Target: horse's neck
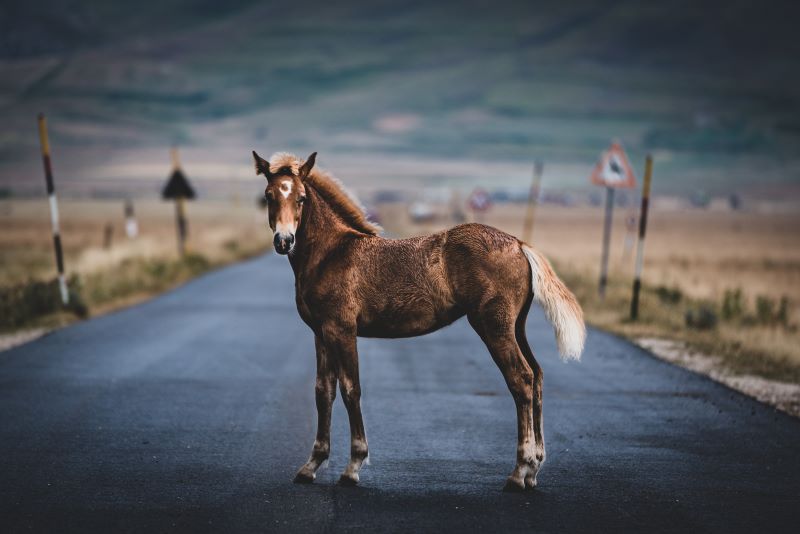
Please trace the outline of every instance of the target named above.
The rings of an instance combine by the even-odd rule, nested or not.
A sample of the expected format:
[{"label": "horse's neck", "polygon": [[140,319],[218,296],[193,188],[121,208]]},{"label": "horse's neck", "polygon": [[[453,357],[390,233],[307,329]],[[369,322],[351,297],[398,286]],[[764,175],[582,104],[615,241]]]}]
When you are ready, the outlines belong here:
[{"label": "horse's neck", "polygon": [[326,201],[312,187],[306,186],[308,201],[304,208],[300,224],[297,232],[295,249],[290,256],[290,262],[298,280],[304,279],[307,273],[315,271],[317,266],[331,253],[339,247],[343,240],[354,234],[354,230],[345,224]]}]

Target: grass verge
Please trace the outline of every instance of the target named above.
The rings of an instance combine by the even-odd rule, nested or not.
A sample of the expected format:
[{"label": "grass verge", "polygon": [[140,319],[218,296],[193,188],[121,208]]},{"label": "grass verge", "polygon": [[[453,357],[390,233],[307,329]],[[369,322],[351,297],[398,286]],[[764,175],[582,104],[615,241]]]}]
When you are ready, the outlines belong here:
[{"label": "grass verge", "polygon": [[589,324],[633,340],[652,337],[684,342],[692,350],[720,357],[731,371],[740,374],[751,374],[770,379],[796,383],[800,383],[800,363],[793,348],[798,336],[798,328],[786,313],[786,300],[776,301],[763,296],[755,297],[753,306],[748,307],[739,289],[732,289],[718,302],[686,297],[678,287],[643,285],[640,298],[639,320],[630,321],[631,283],[629,279],[610,278],[604,300],[599,299],[596,279],[587,272],[572,271],[556,264],[559,275],[576,295],[582,305]]},{"label": "grass verge", "polygon": [[90,316],[108,312],[141,301],[175,287],[210,270],[263,253],[263,248],[241,248],[238,242],[232,240],[225,244],[225,254],[212,260],[201,254],[190,253],[181,258],[145,257],[135,257],[127,258],[110,268],[93,272],[83,276],[73,275],[69,280],[70,303],[65,306],[61,302],[56,278],[46,281],[34,280],[0,288],[0,333],[33,328],[55,328]]}]

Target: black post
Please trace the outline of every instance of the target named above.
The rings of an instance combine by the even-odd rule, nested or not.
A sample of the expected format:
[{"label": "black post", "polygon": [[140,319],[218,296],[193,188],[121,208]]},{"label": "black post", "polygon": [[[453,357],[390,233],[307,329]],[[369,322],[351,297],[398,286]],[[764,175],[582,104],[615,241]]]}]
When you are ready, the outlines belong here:
[{"label": "black post", "polygon": [[639,298],[641,286],[641,274],[643,267],[643,254],[649,205],[649,200],[653,165],[652,156],[648,154],[646,158],[646,164],[644,181],[642,193],[639,232],[633,289],[630,316],[633,321],[638,320]]},{"label": "black post", "polygon": [[187,226],[184,211],[184,199],[180,197],[175,199],[176,209],[176,221],[178,245],[178,250],[181,257],[185,256],[186,249],[185,244],[187,233]]}]

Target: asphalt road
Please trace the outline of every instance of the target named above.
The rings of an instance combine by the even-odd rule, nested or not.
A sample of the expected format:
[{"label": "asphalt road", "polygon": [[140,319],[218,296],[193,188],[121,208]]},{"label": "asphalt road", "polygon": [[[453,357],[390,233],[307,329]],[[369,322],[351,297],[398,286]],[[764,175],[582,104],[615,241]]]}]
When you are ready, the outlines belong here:
[{"label": "asphalt road", "polygon": [[372,463],[361,472],[361,487],[349,488],[334,485],[349,453],[346,416],[340,397],[335,404],[331,461],[312,486],[292,484],[293,475],[310,453],[315,426],[313,337],[294,310],[292,274],[285,257],[266,256],[207,275],[145,304],[69,327],[0,355],[0,531],[137,531],[398,531],[459,530],[573,532],[623,531],[762,532],[794,531],[800,523],[800,422],[682,369],[678,369],[611,335],[591,330],[582,363],[564,364],[557,359],[552,332],[540,313],[531,313],[527,336],[545,370],[544,407],[548,457],[535,492],[508,494],[500,491],[514,464],[516,431],[514,406],[500,375],[480,341],[463,320],[436,334],[408,340],[360,340],[363,405]]}]

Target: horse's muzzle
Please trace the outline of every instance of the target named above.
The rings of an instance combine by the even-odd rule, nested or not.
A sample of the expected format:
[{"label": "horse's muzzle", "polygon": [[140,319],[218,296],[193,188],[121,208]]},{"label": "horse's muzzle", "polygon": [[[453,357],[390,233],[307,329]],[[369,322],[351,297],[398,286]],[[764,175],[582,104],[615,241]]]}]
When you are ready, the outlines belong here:
[{"label": "horse's muzzle", "polygon": [[279,254],[284,255],[289,253],[294,243],[295,237],[291,234],[287,234],[275,233],[273,242],[275,251]]}]

